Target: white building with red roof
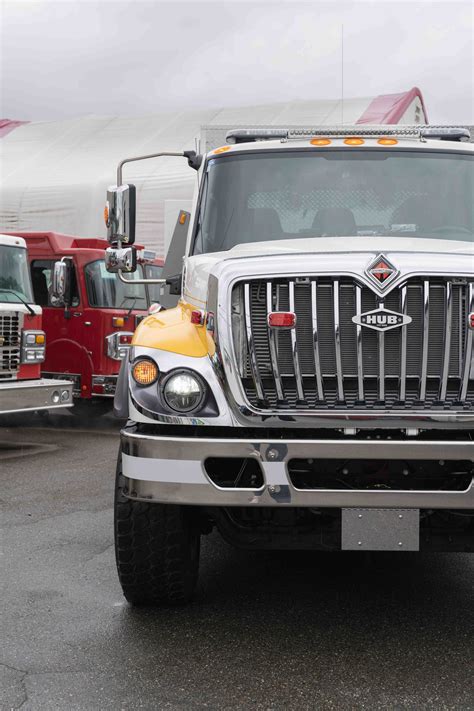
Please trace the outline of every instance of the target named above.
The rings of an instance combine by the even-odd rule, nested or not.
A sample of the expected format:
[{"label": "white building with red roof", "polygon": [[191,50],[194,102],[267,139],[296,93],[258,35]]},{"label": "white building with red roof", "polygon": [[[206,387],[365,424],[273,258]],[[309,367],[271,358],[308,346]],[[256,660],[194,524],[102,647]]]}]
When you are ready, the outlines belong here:
[{"label": "white building with red roof", "polygon": [[[90,116],[58,121],[40,122],[0,119],[0,231],[55,231],[85,237],[105,237],[102,214],[106,188],[115,182],[116,165],[122,158],[167,150],[178,151],[194,148],[202,126],[274,126],[358,124],[423,124],[429,121],[420,89],[413,88],[404,92],[367,98],[323,100],[294,101],[262,105],[173,112],[134,117]],[[163,254],[165,247],[165,221],[168,233],[171,225],[169,218],[179,206],[185,207],[192,195],[196,175],[184,161],[167,158],[132,164],[126,168],[124,179],[137,185],[137,240]]]}]

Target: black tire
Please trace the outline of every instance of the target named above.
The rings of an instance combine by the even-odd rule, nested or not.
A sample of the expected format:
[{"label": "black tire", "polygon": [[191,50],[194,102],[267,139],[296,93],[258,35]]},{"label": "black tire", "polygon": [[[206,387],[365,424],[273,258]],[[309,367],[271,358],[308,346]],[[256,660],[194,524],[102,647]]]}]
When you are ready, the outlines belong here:
[{"label": "black tire", "polygon": [[191,508],[183,506],[132,501],[126,498],[123,493],[125,481],[122,475],[122,459],[119,451],[116,479],[114,528],[116,561],[119,578],[123,593],[128,602],[134,605],[177,605],[189,602],[195,590],[198,574],[200,547],[200,533]]}]

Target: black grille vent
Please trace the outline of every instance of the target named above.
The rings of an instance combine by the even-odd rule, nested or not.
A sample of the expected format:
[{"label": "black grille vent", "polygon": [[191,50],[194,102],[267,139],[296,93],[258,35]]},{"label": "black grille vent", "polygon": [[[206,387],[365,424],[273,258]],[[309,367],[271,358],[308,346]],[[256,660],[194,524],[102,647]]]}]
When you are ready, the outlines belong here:
[{"label": "black grille vent", "polygon": [[20,328],[19,315],[16,313],[9,314],[5,313],[0,313],[0,379],[4,379],[9,378],[18,371],[20,362]]}]

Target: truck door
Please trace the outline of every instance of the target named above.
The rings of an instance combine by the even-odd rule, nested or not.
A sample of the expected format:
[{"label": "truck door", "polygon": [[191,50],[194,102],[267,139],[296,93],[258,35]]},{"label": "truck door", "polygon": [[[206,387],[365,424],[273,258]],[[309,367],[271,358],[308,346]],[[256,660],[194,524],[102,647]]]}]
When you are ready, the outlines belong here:
[{"label": "truck door", "polygon": [[75,375],[76,390],[79,386],[80,376],[84,376],[84,370],[89,370],[87,352],[83,345],[84,341],[84,313],[79,294],[77,277],[75,264],[70,259],[69,272],[70,291],[67,305],[60,303],[54,303],[51,286],[53,269],[55,260],[49,259],[33,260],[31,264],[31,273],[35,302],[43,307],[43,327],[46,333],[46,359],[41,370],[45,373],[64,375],[68,374]]}]

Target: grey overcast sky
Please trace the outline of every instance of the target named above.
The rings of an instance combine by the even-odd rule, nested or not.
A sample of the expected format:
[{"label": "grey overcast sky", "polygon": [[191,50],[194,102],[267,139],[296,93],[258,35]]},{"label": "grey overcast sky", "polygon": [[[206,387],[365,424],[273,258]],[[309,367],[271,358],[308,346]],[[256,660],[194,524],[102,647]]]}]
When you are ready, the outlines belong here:
[{"label": "grey overcast sky", "polygon": [[394,1],[318,2],[226,2],[159,2],[148,0],[4,0],[1,4],[1,117],[29,120],[51,120],[86,115],[136,115],[176,109],[252,104],[300,99],[335,98],[341,95],[341,25],[344,24],[344,91],[347,98],[397,92],[417,86],[422,89],[431,122],[474,123],[473,52],[473,2]]}]

